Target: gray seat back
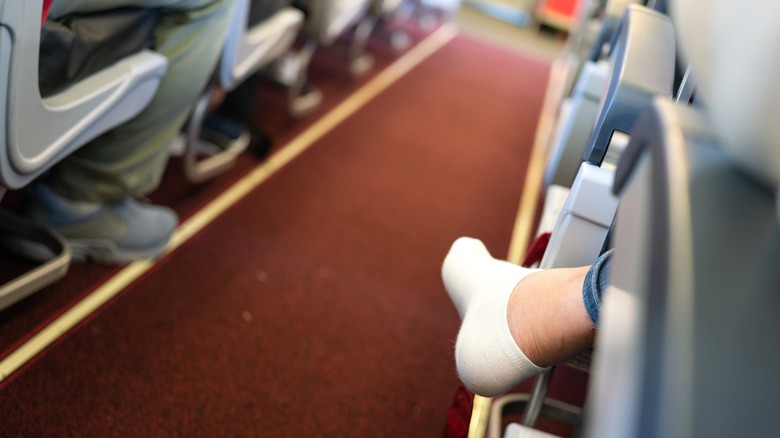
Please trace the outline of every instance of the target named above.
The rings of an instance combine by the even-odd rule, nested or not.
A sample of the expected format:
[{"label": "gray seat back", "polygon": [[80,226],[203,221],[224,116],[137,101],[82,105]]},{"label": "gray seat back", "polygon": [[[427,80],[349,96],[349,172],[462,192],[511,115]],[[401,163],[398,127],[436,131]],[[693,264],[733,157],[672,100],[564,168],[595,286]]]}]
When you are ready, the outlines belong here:
[{"label": "gray seat back", "polygon": [[780,365],[780,349],[774,347],[780,324],[775,312],[780,304],[780,271],[780,236],[773,190],[740,170],[698,111],[663,100],[656,103],[641,121],[619,167],[614,189],[621,197],[615,235],[616,248],[611,283],[605,297],[603,319],[597,345],[596,365],[591,397],[590,437],[742,436],[778,436],[780,429],[773,403],[780,386],[776,371]]},{"label": "gray seat back", "polygon": [[[674,28],[669,18],[651,9],[631,4],[624,15],[610,58],[611,67],[607,90],[603,95],[598,117],[584,156],[585,161],[598,165],[604,160],[609,144],[616,130],[627,134],[641,112],[656,95],[671,95],[674,82],[674,68],[676,60],[676,48]],[[639,52],[632,55],[631,51]]]},{"label": "gray seat back", "polygon": [[645,437],[780,436],[780,421],[775,412],[775,399],[780,390],[780,350],[778,346],[780,295],[780,214],[777,195],[780,184],[780,127],[774,114],[780,95],[774,80],[780,72],[775,41],[780,31],[775,23],[780,5],[768,0],[747,7],[734,1],[692,1],[671,3],[685,54],[695,70],[701,105],[696,108],[676,106],[667,100],[657,102],[640,122],[617,172],[615,191],[621,195],[616,234],[616,250],[611,282],[605,300],[590,402],[589,437]]}]

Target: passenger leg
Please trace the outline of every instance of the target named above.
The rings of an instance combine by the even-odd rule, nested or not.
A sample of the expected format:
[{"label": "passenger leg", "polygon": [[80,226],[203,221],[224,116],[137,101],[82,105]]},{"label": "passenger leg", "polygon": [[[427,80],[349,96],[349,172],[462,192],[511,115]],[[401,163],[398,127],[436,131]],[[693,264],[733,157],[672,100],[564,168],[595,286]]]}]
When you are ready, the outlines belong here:
[{"label": "passenger leg", "polygon": [[161,17],[154,33],[156,49],[168,58],[169,67],[152,102],[135,118],[92,141],[52,168],[43,184],[39,184],[31,190],[33,200],[28,207],[29,215],[61,232],[69,242],[76,258],[88,257],[100,262],[121,263],[161,254],[174,230],[177,222],[176,214],[170,209],[137,202],[132,198],[146,195],[158,186],[169,157],[169,145],[182,127],[196,100],[212,75],[224,44],[233,0],[56,0],[49,15],[54,18],[76,12],[92,12],[126,6],[161,8]]},{"label": "passenger leg", "polygon": [[162,17],[155,31],[156,50],[168,58],[169,67],[154,98],[145,110],[132,120],[90,142],[52,169],[48,182],[58,193],[71,200],[95,202],[115,201],[125,197],[146,195],[158,186],[168,159],[168,147],[183,125],[194,104],[213,73],[224,43],[230,16],[231,0],[56,0],[49,16],[55,17],[74,12],[88,12],[124,6],[162,7]]}]

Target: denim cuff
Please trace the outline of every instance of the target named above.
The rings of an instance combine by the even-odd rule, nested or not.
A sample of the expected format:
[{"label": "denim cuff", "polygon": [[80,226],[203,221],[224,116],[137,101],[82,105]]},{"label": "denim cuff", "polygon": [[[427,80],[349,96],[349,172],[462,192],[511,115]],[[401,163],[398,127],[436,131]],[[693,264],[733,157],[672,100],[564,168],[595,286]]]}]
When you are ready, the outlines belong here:
[{"label": "denim cuff", "polygon": [[602,295],[608,284],[611,266],[611,255],[615,249],[610,249],[599,257],[589,270],[585,278],[582,289],[585,308],[594,325],[598,326],[600,318]]}]

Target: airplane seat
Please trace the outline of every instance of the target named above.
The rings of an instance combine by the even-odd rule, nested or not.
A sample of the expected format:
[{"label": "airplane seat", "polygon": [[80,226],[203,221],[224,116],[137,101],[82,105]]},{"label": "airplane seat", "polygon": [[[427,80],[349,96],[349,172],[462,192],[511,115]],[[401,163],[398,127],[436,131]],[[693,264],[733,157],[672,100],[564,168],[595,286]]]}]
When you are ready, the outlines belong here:
[{"label": "airplane seat", "polygon": [[250,144],[251,134],[247,128],[232,120],[209,113],[209,105],[218,86],[224,92],[232,91],[251,76],[287,54],[290,50],[303,24],[303,12],[291,6],[292,0],[241,0],[235,4],[226,42],[215,76],[215,81],[202,95],[195,107],[186,128],[184,137],[185,147],[183,162],[186,178],[194,184],[206,180],[229,169],[238,157]]},{"label": "airplane seat", "polygon": [[[574,73],[568,78],[571,79],[578,76],[579,72],[579,65],[587,59],[591,51],[602,28],[603,21],[602,20],[606,5],[606,0],[586,0],[581,3],[578,17],[578,21],[570,33],[565,46],[563,56],[569,64],[569,69]],[[571,84],[567,80],[566,95],[571,91]]]},{"label": "airplane seat", "polygon": [[[722,138],[722,146],[730,152],[739,166],[772,184],[777,182],[780,171],[780,154],[775,140],[780,137],[780,124],[776,123],[775,111],[780,100],[780,88],[774,85],[778,71],[776,49],[767,49],[765,34],[778,35],[771,22],[771,12],[777,12],[779,5],[765,1],[760,4],[767,7],[766,13],[756,10],[740,9],[738,5],[726,6],[719,0],[714,8],[702,6],[714,15],[700,34],[695,34],[699,26],[691,26],[681,29],[684,34],[681,50],[695,68],[697,89],[700,93],[702,104],[707,110],[705,114]],[[675,21],[700,19],[696,11],[691,8],[679,6],[672,2]],[[716,31],[715,26],[724,26],[726,22],[733,29],[728,32]],[[735,102],[742,102],[749,111],[737,110]],[[705,44],[710,44],[720,50],[702,50]],[[734,16],[749,16],[751,20],[734,20]],[[753,43],[754,48],[746,51],[747,42]],[[710,40],[704,40],[704,35],[709,36]],[[701,4],[694,0],[692,4]]]},{"label": "airplane seat", "polygon": [[[38,73],[41,42],[41,21],[43,0],[29,0],[0,3],[0,105],[3,109],[4,117],[0,118],[0,136],[3,146],[0,156],[0,184],[3,191],[23,188],[59,161],[92,139],[138,114],[151,100],[167,68],[167,60],[161,55],[146,49],[129,55],[49,95],[42,96]],[[0,310],[64,276],[68,268],[71,253],[60,236],[30,224],[8,212],[3,212],[0,227],[5,242],[20,238],[40,244],[56,255],[45,263],[0,287]]]},{"label": "airplane seat", "polygon": [[[540,264],[540,269],[574,267],[592,264],[602,251],[613,221],[619,201],[611,192],[616,164],[630,136],[633,124],[642,110],[648,106],[656,95],[671,95],[676,61],[675,31],[669,18],[644,6],[629,5],[620,23],[610,56],[610,72],[606,88],[602,95],[596,125],[589,141],[586,157],[595,157],[601,154],[597,162],[582,162],[574,182],[553,228],[547,248]],[[532,428],[540,416],[579,426],[582,419],[582,409],[545,397],[554,371],[553,367],[537,377],[531,394],[511,394],[494,400],[495,414],[490,417],[491,436],[498,436],[502,410],[523,411],[523,427]],[[573,359],[568,365],[585,370],[589,369],[590,351]]]},{"label": "airplane seat", "polygon": [[[621,199],[615,227],[615,250],[610,285],[604,296],[602,321],[596,343],[587,425],[588,437],[641,436],[777,436],[780,428],[772,407],[780,387],[777,370],[780,365],[780,351],[775,347],[780,327],[776,314],[780,281],[780,227],[777,204],[780,169],[775,168],[767,180],[764,164],[744,165],[733,154],[734,147],[724,146],[722,128],[714,126],[703,108],[676,105],[668,99],[660,99],[641,120],[618,168],[614,189]],[[766,154],[777,159],[777,147]]]},{"label": "airplane seat", "polygon": [[680,29],[681,49],[696,70],[697,91],[702,104],[687,108],[661,99],[644,115],[618,168],[614,190],[621,198],[615,233],[616,248],[609,287],[606,291],[588,404],[587,437],[639,437],[780,436],[780,425],[774,407],[779,388],[780,349],[776,348],[780,322],[777,317],[780,253],[780,210],[777,203],[780,184],[780,130],[773,114],[780,97],[775,79],[780,71],[773,42],[780,36],[774,19],[780,11],[778,3],[765,1],[750,6],[718,0],[671,3],[673,19],[682,25],[695,17],[695,29]]},{"label": "airplane seat", "polygon": [[304,15],[299,9],[292,7],[292,0],[247,0],[240,2],[235,12],[234,23],[247,23],[243,26],[235,26],[231,28],[223,55],[223,60],[220,65],[220,85],[225,91],[230,91],[252,74],[289,51],[304,22]]},{"label": "airplane seat", "polygon": [[610,70],[609,59],[613,43],[619,30],[621,21],[629,5],[641,3],[639,1],[623,0],[611,0],[604,3],[600,15],[600,24],[595,36],[590,34],[588,25],[589,21],[585,15],[574,37],[567,46],[564,60],[566,67],[564,99],[561,103],[555,131],[550,144],[544,180],[544,188],[553,185],[571,187],[582,157],[583,152],[591,135],[602,100],[601,95],[606,85]]},{"label": "airplane seat", "polygon": [[579,21],[566,44],[564,56],[568,58],[572,74],[568,75],[565,95],[571,95],[575,81],[580,75],[585,64],[608,58],[611,44],[627,7],[631,4],[642,4],[646,2],[639,0],[590,0],[583,3]]},{"label": "airplane seat", "polygon": [[630,137],[631,130],[641,111],[651,103],[654,96],[670,96],[672,92],[676,60],[675,31],[669,18],[643,6],[631,5],[627,9],[610,57],[610,73],[607,86],[601,96],[601,101],[594,129],[565,203],[554,226],[552,235],[542,262],[543,268],[580,266],[592,263],[598,255],[614,216],[618,200],[610,193],[616,163]]},{"label": "airplane seat", "polygon": [[601,97],[609,72],[609,64],[607,60],[600,60],[596,62],[588,62],[583,65],[580,73],[575,82],[570,96],[565,98],[560,105],[554,133],[550,143],[545,172],[543,187],[548,188],[554,185],[565,187],[571,187],[587,143],[589,137],[592,133],[594,123],[597,118]]},{"label": "airplane seat", "polygon": [[351,75],[359,76],[368,71],[374,64],[373,56],[365,52],[365,46],[375,23],[367,16],[371,0],[294,0],[293,5],[303,11],[305,15],[303,30],[305,41],[302,47],[297,51],[289,54],[275,64],[272,75],[276,81],[286,86],[288,91],[288,111],[292,117],[301,117],[310,113],[319,106],[322,99],[321,92],[307,81],[307,69],[312,56],[318,47],[333,47],[338,38],[354,27],[355,34],[347,53]]}]

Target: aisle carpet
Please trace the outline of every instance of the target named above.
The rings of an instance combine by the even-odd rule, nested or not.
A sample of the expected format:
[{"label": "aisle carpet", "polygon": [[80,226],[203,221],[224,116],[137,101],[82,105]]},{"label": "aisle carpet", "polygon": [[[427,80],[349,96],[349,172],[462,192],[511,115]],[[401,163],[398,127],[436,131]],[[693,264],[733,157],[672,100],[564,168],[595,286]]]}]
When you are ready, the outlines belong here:
[{"label": "aisle carpet", "polygon": [[315,436],[440,436],[457,383],[452,355],[459,319],[442,287],[438,268],[451,242],[460,235],[479,237],[498,257],[506,254],[549,65],[459,36],[321,140],[101,310],[0,387],[1,435],[60,435]]}]

